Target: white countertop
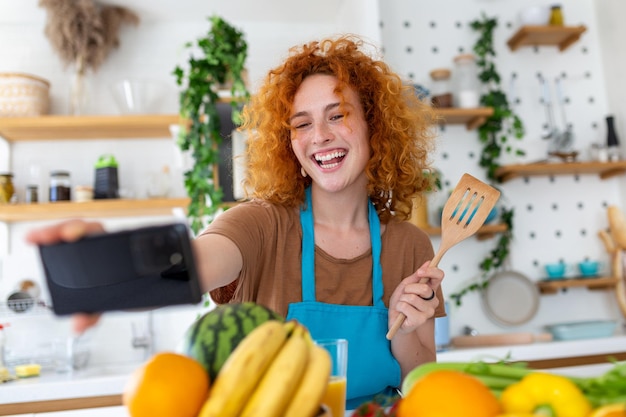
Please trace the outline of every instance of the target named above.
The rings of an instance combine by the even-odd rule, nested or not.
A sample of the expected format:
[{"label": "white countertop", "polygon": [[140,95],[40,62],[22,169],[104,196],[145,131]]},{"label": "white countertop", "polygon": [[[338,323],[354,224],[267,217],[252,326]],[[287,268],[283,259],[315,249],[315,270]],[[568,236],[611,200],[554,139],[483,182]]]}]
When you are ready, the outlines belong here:
[{"label": "white countertop", "polygon": [[[91,367],[86,370],[66,373],[45,372],[39,377],[27,378],[0,384],[0,404],[43,401],[63,399],[105,396],[121,394],[130,373],[140,365],[135,363]],[[513,361],[522,361],[607,354],[626,351],[626,336],[616,336],[608,338],[568,341],[558,341],[506,346],[454,349],[438,353],[438,362],[464,362],[476,360],[497,361],[505,359]],[[583,367],[597,372],[605,367]]]},{"label": "white countertop", "polygon": [[2,384],[0,384],[0,404],[45,401],[62,399],[96,397],[121,394],[128,379],[133,370],[141,365],[138,363],[130,363],[91,367],[84,370],[59,373],[52,371],[43,372],[37,377],[22,378]]},{"label": "white countertop", "polygon": [[626,335],[621,335],[612,337],[565,341],[536,342],[529,344],[471,348],[456,348],[437,353],[438,362],[463,362],[475,360],[496,361],[505,359],[509,361],[526,361],[592,355],[598,355],[619,352],[626,352]]}]

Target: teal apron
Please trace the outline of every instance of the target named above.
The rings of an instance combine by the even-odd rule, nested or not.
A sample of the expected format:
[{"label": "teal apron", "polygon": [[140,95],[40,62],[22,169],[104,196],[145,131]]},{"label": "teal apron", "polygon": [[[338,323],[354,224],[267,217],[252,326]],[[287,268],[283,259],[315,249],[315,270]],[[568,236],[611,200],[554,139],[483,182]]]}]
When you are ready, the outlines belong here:
[{"label": "teal apron", "polygon": [[351,410],[378,394],[390,394],[393,388],[399,386],[401,378],[400,365],[391,353],[390,343],[385,336],[388,330],[388,311],[383,301],[383,284],[380,257],[381,249],[380,222],[374,206],[370,200],[368,210],[373,266],[373,306],[340,305],[317,302],[315,290],[315,250],[314,227],[311,199],[311,188],[306,189],[306,207],[301,210],[300,219],[303,233],[302,250],[302,302],[289,304],[287,319],[295,319],[307,326],[314,339],[343,338],[348,340],[347,410]]}]

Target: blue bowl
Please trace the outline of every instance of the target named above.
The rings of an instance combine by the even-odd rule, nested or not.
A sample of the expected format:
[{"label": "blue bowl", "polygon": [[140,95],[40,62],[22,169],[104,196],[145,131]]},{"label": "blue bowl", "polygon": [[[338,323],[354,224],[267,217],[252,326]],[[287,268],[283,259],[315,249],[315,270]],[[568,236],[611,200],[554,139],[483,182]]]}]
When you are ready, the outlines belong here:
[{"label": "blue bowl", "polygon": [[565,273],[566,267],[565,263],[550,263],[552,264],[547,264],[545,265],[545,269],[549,279],[553,280],[556,279],[561,279],[564,277]]},{"label": "blue bowl", "polygon": [[579,269],[582,276],[595,276],[597,275],[599,271],[600,263],[597,261],[583,261],[578,264]]}]

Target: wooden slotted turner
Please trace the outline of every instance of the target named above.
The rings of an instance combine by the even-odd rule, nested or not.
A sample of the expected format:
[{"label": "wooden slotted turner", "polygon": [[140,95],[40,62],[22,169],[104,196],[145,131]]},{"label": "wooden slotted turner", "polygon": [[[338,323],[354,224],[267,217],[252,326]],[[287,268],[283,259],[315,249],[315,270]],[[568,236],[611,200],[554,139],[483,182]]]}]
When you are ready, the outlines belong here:
[{"label": "wooden slotted turner", "polygon": [[[448,249],[472,235],[483,225],[485,220],[499,199],[500,192],[494,188],[482,182],[469,174],[465,173],[461,178],[444,206],[442,216],[442,240],[438,251],[431,262],[431,266],[437,266],[439,262]],[[407,316],[401,313],[387,333],[387,339],[391,340]],[[427,280],[422,279],[421,283]]]}]

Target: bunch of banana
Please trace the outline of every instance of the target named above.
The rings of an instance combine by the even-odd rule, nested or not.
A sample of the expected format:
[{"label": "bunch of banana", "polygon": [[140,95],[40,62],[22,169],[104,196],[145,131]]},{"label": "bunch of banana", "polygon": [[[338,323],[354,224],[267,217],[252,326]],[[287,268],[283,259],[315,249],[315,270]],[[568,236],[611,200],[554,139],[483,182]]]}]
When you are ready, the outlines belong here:
[{"label": "bunch of banana", "polygon": [[283,323],[271,320],[260,325],[244,338],[227,359],[213,383],[209,397],[201,409],[199,417],[313,417],[318,410],[329,380],[332,359],[326,350],[314,344],[306,327],[294,321]]}]

